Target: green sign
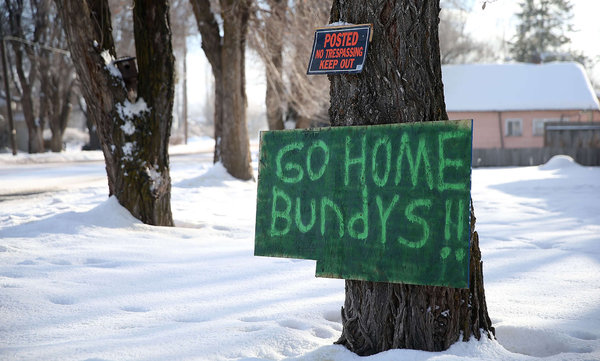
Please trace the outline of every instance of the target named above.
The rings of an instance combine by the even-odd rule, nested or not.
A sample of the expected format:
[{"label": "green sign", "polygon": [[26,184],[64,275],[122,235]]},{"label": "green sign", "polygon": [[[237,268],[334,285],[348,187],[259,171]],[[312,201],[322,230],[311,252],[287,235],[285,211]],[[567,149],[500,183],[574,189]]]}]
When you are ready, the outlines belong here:
[{"label": "green sign", "polygon": [[469,280],[470,203],[472,130],[472,120],[462,120],[381,125],[261,132],[255,242],[255,256],[286,257],[317,260],[316,276],[363,280],[467,288]]}]

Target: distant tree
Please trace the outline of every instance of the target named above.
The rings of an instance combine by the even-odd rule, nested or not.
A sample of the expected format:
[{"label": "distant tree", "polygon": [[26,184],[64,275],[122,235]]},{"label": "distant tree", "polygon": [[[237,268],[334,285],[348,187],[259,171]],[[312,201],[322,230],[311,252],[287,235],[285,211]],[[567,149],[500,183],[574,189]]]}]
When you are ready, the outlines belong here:
[{"label": "distant tree", "polygon": [[[3,153],[8,151],[10,144],[10,134],[8,121],[7,121],[4,116],[0,111],[0,153]],[[2,103],[2,98],[0,98],[0,106]]]},{"label": "distant tree", "polygon": [[[20,99],[25,120],[28,130],[28,153],[44,152],[43,134],[44,124],[43,118],[39,117],[39,102],[36,102],[35,89],[39,80],[39,59],[36,48],[28,44],[18,41],[9,41],[14,55],[13,66],[16,72],[17,76],[13,78],[17,95]],[[8,35],[19,39],[23,39],[31,43],[39,43],[49,24],[47,17],[51,4],[50,0],[32,0],[25,4],[23,0],[5,0],[3,10],[8,14],[9,26]]]},{"label": "distant tree", "polygon": [[489,45],[487,43],[475,40],[472,35],[465,30],[467,17],[470,10],[468,4],[463,0],[442,0],[441,5],[442,9],[440,15],[439,34],[441,58],[442,64],[455,64],[475,62],[482,62],[494,60],[495,56]]},{"label": "distant tree", "polygon": [[[110,7],[107,0],[56,0],[69,42],[69,46],[81,84],[88,115],[96,125],[105,159],[110,194],[115,196],[135,217],[148,224],[168,226],[173,225],[170,202],[171,182],[169,172],[168,143],[172,119],[174,76],[174,58],[172,52],[168,0],[135,0],[133,4],[134,33],[138,72],[138,77],[123,77],[115,62],[116,54],[112,31]],[[131,63],[121,63],[125,72],[131,72]]]},{"label": "distant tree", "polygon": [[176,100],[181,105],[177,112],[179,120],[179,125],[182,125],[179,131],[179,137],[183,136],[185,142],[187,142],[188,134],[188,113],[187,74],[188,65],[187,60],[188,49],[187,44],[187,40],[189,36],[199,34],[195,24],[195,20],[189,0],[173,0],[171,7],[171,18],[178,20],[172,24],[173,44],[173,48],[176,55],[176,60],[179,62],[177,74],[178,83],[181,83],[180,91],[175,91]]},{"label": "distant tree", "polygon": [[[327,25],[330,6],[329,2],[316,0],[294,0],[290,1],[271,0],[260,4],[267,5],[265,9],[260,7],[253,12],[252,29],[249,35],[251,47],[256,51],[265,65],[267,85],[265,100],[269,129],[283,129],[284,122],[291,123],[297,128],[305,128],[313,125],[328,124],[327,109],[329,105],[329,84],[325,77],[306,76],[306,74],[315,28]],[[293,34],[293,36],[283,36],[286,34]]]},{"label": "distant tree", "polygon": [[114,40],[116,53],[122,56],[134,56],[136,52],[134,31],[133,16],[131,9],[132,1],[130,0],[108,0],[111,11],[112,33]]},{"label": "distant tree", "polygon": [[574,29],[571,23],[573,6],[569,0],[525,0],[520,3],[520,11],[516,15],[519,21],[514,41],[510,46],[510,51],[515,61],[538,64],[544,62],[559,60],[583,60],[582,54],[573,53],[564,47],[570,43],[569,33]]},{"label": "distant tree", "polygon": [[89,139],[88,143],[84,144],[81,150],[101,150],[102,148],[94,122],[87,112],[87,105],[83,96],[79,96],[77,100],[78,100],[78,105],[85,118],[86,127],[88,131]]},{"label": "distant tree", "polygon": [[[69,56],[63,53],[52,51],[41,51],[39,55],[40,97],[40,117],[43,124],[47,123],[51,131],[50,150],[54,152],[59,152],[63,150],[63,136],[70,117],[72,106],[72,99],[78,89],[75,86],[76,80],[75,69]],[[62,23],[54,6],[47,14],[49,25],[40,40],[44,45],[59,49],[66,49],[68,46]]]},{"label": "distant tree", "polygon": [[295,0],[292,18],[290,24],[294,29],[296,36],[292,37],[287,55],[287,66],[289,70],[286,76],[289,82],[288,117],[292,117],[295,122],[296,128],[306,128],[311,126],[329,125],[329,119],[328,112],[330,92],[328,81],[323,76],[306,76],[308,62],[312,49],[315,28],[324,26],[329,23],[327,17],[330,9],[330,1],[317,1]]},{"label": "distant tree", "polygon": [[[7,97],[5,93],[5,88],[4,75],[3,70],[0,74],[0,153],[7,152],[10,145],[10,136],[11,136],[9,123],[5,111],[8,113],[8,109],[7,108],[8,104]],[[0,43],[0,65],[2,65],[5,60],[4,55],[4,48],[2,43]],[[3,12],[0,12],[0,24],[7,22]],[[0,26],[0,37],[4,36],[3,35],[3,30]]]},{"label": "distant tree", "polygon": [[[388,1],[368,0],[350,2],[342,0],[334,0],[331,11],[331,22],[341,21],[356,24],[373,23],[373,38],[363,71],[357,75],[336,74],[328,76],[331,83],[331,103],[329,111],[332,126],[353,125],[370,125],[403,122],[418,122],[448,119],[444,100],[438,35],[439,1],[403,0]],[[483,285],[483,273],[474,213],[471,206],[470,271],[470,289],[346,280],[344,306],[342,310],[342,334],[338,342],[359,355],[368,355],[394,348],[407,348],[434,351],[444,350],[457,341],[485,336],[492,337],[493,328],[487,310]]]},{"label": "distant tree", "polygon": [[18,0],[16,1],[5,1],[0,8],[7,20],[1,32],[11,36],[9,41],[12,51],[11,62],[16,74],[14,78],[16,92],[20,100],[28,130],[28,149],[30,153],[41,152],[48,146],[44,144],[43,133],[44,127],[48,125],[52,134],[49,145],[52,151],[59,152],[63,149],[63,135],[69,119],[72,99],[77,90],[74,86],[75,82],[74,67],[68,55],[62,49],[66,48],[66,37],[52,0],[31,0],[26,2]]},{"label": "distant tree", "polygon": [[[250,163],[251,159],[250,155],[249,138],[246,123],[246,110],[247,102],[245,90],[245,55],[247,30],[252,0],[220,0],[212,10],[210,0],[190,0],[202,40],[202,48],[210,64],[214,78],[215,96],[214,124],[215,138],[215,145],[214,162],[222,162],[228,173],[237,178],[245,180],[253,178],[253,173]],[[222,20],[222,28],[217,21],[217,14]]]},{"label": "distant tree", "polygon": [[283,82],[283,60],[284,34],[287,33],[286,16],[288,5],[288,0],[269,0],[265,3],[270,7],[264,11],[267,15],[262,18],[263,12],[259,11],[254,12],[254,19],[250,39],[250,43],[257,51],[263,59],[265,66],[266,88],[265,101],[266,107],[267,123],[270,130],[279,130],[284,129],[284,118],[285,88]]}]

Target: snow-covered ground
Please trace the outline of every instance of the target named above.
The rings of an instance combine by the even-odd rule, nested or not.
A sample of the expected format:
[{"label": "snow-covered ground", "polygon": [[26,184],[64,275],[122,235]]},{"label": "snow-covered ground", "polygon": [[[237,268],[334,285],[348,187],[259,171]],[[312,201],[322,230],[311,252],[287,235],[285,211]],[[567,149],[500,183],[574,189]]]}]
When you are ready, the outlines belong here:
[{"label": "snow-covered ground", "polygon": [[[202,142],[173,149],[171,174],[173,186],[172,206],[177,228],[146,226],[135,219],[113,199],[108,199],[102,156],[99,152],[55,155],[0,155],[0,360],[265,360],[340,361],[360,359],[340,346],[331,345],[341,334],[340,309],[344,300],[344,281],[314,277],[315,262],[253,256],[256,183],[233,180],[220,165],[212,166],[209,146]],[[600,167],[581,167],[565,158],[556,158],[541,167],[474,169],[473,174],[473,196],[482,248],[487,303],[499,340],[459,342],[445,352],[433,353],[410,350],[393,350],[364,359],[370,361],[423,360],[600,360]]]}]

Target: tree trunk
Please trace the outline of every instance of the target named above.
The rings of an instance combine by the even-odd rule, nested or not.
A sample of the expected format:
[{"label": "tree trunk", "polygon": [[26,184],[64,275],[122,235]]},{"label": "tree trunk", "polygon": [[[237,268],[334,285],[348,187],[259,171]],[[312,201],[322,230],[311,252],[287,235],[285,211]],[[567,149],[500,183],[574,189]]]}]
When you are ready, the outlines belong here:
[{"label": "tree trunk", "polygon": [[223,89],[222,108],[223,116],[221,145],[221,161],[230,174],[238,179],[247,180],[253,178],[253,172],[250,164],[251,160],[248,133],[246,123],[246,110],[247,102],[245,90],[245,51],[247,27],[249,18],[250,0],[227,0],[221,2],[224,34],[221,59],[223,67],[222,78]]},{"label": "tree trunk", "polygon": [[[126,167],[127,173],[122,180],[122,185],[118,187],[122,194],[116,194],[121,202],[132,205],[145,223],[160,225],[173,225],[170,203],[171,184],[169,166],[168,145],[172,123],[172,117],[174,93],[174,58],[172,50],[168,0],[135,0],[133,11],[135,44],[139,74],[138,79],[138,103],[144,101],[147,105],[148,111],[142,112],[140,117],[134,119],[135,131],[130,138],[139,150],[136,157]],[[139,183],[150,185],[141,189]]]},{"label": "tree trunk", "polygon": [[41,123],[38,121],[35,120],[31,121],[26,121],[28,128],[28,153],[32,154],[37,153],[41,153],[45,151],[43,136],[43,130],[41,126],[35,123]]},{"label": "tree trunk", "polygon": [[[342,0],[334,0],[331,12],[331,22],[340,21],[357,24],[372,23],[374,33],[363,72],[357,75],[330,75],[331,91],[330,121],[333,126],[369,125],[402,122],[421,122],[447,119],[444,100],[438,39],[439,1],[401,0],[347,2]],[[470,288],[466,289],[346,280],[346,298],[342,312],[343,332],[338,342],[359,355],[369,355],[395,348],[407,348],[431,351],[445,350],[462,336],[467,341],[472,335],[479,339],[482,331],[490,337],[494,330],[488,315],[484,294],[482,265],[477,233],[474,229],[475,217],[471,206],[471,232]]]},{"label": "tree trunk", "polygon": [[53,152],[61,152],[63,149],[63,141],[62,143],[63,133],[61,132],[55,132],[53,131],[51,135],[50,144],[50,150]]},{"label": "tree trunk", "polygon": [[271,13],[265,21],[265,45],[268,59],[267,59],[265,72],[266,80],[266,91],[265,100],[268,126],[270,130],[280,130],[284,129],[283,118],[283,91],[284,93],[282,67],[283,63],[282,58],[284,29],[287,6],[287,0],[271,0],[269,3],[271,9]]},{"label": "tree trunk", "polygon": [[[40,115],[46,115],[51,132],[50,149],[53,152],[61,152],[63,149],[63,136],[67,126],[72,107],[71,102],[72,89],[74,85],[73,74],[67,69],[51,69],[50,65],[47,65],[46,69],[40,73],[40,80],[43,97],[40,98],[41,108]],[[50,62],[46,61],[41,64],[48,64]]]},{"label": "tree trunk", "polygon": [[38,75],[36,63],[32,62],[30,71],[28,75],[25,74],[23,59],[23,52],[20,44],[14,44],[13,49],[15,53],[17,73],[21,87],[21,103],[24,117],[28,130],[28,153],[32,154],[44,152],[43,129],[43,121],[40,117],[36,117],[35,107],[33,101],[33,93],[32,82],[35,82]]},{"label": "tree trunk", "polygon": [[215,84],[214,115],[214,132],[215,146],[213,162],[216,163],[221,161],[221,149],[220,145],[222,136],[223,110],[222,111],[223,101],[222,67],[221,50],[222,46],[219,26],[212,12],[209,0],[190,0],[197,23],[199,31],[202,37],[202,48],[210,64]]},{"label": "tree trunk", "polygon": [[43,127],[43,119],[40,117],[36,118],[32,97],[32,89],[22,81],[22,89],[21,102],[24,116],[28,131],[28,153],[32,154],[44,152]]},{"label": "tree trunk", "polygon": [[168,141],[172,117],[173,93],[173,58],[171,49],[167,2],[163,0],[137,2],[134,6],[134,18],[139,66],[138,89],[141,96],[134,105],[130,103],[124,80],[114,64],[115,48],[111,32],[110,11],[107,0],[93,1],[78,1],[56,0],[69,41],[69,45],[86,102],[87,113],[95,125],[104,153],[110,195],[115,195],[119,202],[137,218],[147,224],[169,226],[173,225],[170,207],[170,180],[168,164]]},{"label": "tree trunk", "polygon": [[224,123],[223,114],[223,96],[224,92],[222,76],[222,68],[217,69],[213,68],[212,72],[214,77],[214,92],[215,90],[214,99],[214,131],[215,147],[213,161],[214,163],[221,162],[222,158],[222,149],[221,145],[223,133],[223,121]]},{"label": "tree trunk", "polygon": [[214,162],[220,161],[231,175],[239,179],[247,180],[254,178],[250,162],[249,140],[246,124],[245,66],[245,46],[250,4],[250,0],[221,0],[220,4],[223,23],[223,37],[221,37],[219,26],[211,9],[209,0],[190,0],[202,39],[202,48],[211,66],[215,81],[215,147]]}]

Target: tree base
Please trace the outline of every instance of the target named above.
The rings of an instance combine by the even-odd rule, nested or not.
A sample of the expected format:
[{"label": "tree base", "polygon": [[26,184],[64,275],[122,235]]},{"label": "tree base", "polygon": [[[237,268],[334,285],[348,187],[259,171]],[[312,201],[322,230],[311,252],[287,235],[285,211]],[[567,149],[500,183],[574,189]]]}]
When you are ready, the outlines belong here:
[{"label": "tree base", "polygon": [[478,340],[483,335],[494,339],[494,329],[488,315],[483,284],[483,276],[478,234],[474,231],[475,219],[471,206],[471,231],[470,289],[463,289],[403,284],[379,283],[364,281],[346,280],[345,291],[346,297],[342,313],[343,333],[336,343],[343,345],[351,351],[361,356],[366,356],[392,349],[404,348],[428,351],[444,351],[461,338],[466,342],[473,336]]}]

